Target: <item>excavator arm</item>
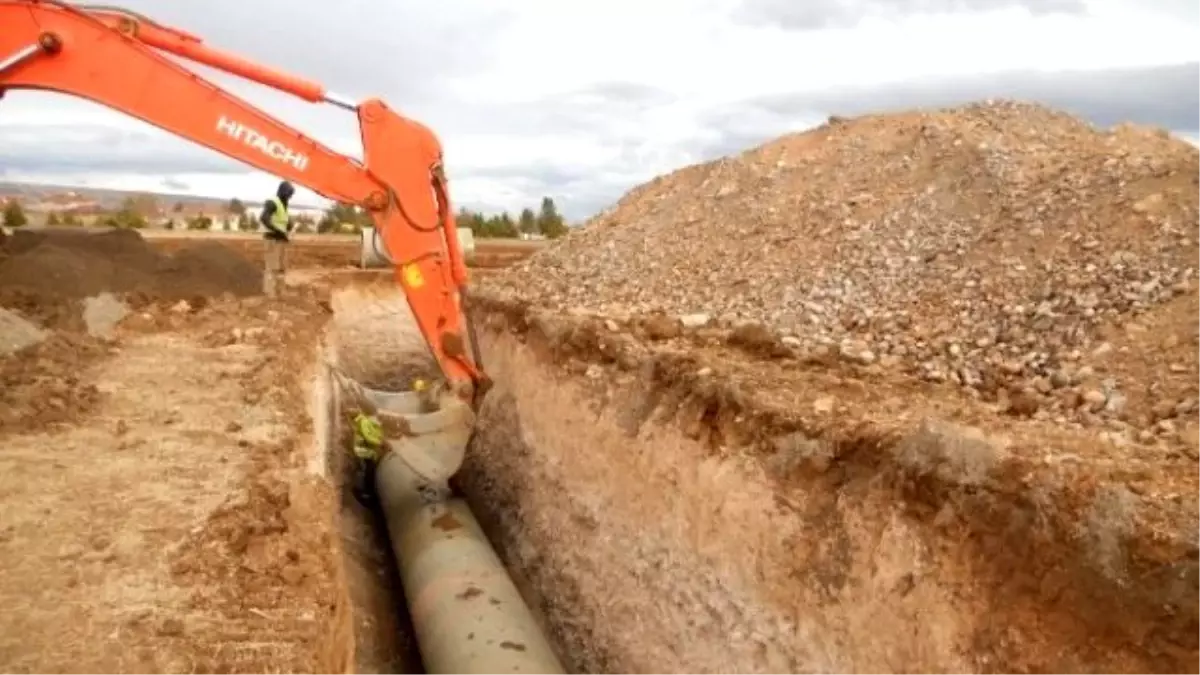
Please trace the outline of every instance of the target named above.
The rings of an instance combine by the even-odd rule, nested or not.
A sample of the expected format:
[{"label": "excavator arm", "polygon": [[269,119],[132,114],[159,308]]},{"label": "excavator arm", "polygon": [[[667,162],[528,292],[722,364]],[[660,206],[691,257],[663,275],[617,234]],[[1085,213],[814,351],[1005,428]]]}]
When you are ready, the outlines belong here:
[{"label": "excavator arm", "polygon": [[[420,329],[451,388],[465,398],[482,394],[490,384],[481,369],[474,335],[469,335],[472,355],[467,355],[469,324],[463,311],[468,274],[458,241],[443,165],[443,150],[432,130],[391,110],[383,101],[374,98],[355,103],[327,91],[321,85],[264,67],[205,45],[198,37],[119,8],[78,6],[49,0],[0,0],[0,95],[7,89],[49,90],[88,99],[137,118],[271,174],[290,180],[330,199],[361,206],[371,215]],[[354,112],[359,120],[364,157],[362,163],[333,151],[163,55],[163,51],[284,91],[313,103],[328,102]]]}]

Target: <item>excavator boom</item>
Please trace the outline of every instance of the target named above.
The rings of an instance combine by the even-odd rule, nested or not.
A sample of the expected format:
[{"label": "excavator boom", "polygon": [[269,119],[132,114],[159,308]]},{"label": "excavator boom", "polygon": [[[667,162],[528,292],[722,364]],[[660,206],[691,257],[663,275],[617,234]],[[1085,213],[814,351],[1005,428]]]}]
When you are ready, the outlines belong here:
[{"label": "excavator boom", "polygon": [[[331,199],[361,206],[370,213],[418,324],[452,391],[385,392],[369,389],[332,370],[344,394],[361,410],[373,412],[390,432],[375,473],[375,486],[391,538],[422,659],[431,672],[566,672],[464,500],[451,491],[448,479],[461,468],[480,397],[491,384],[479,368],[478,348],[464,312],[467,273],[457,237],[443,166],[442,146],[431,130],[394,112],[377,98],[355,104],[304,79],[280,73],[204,45],[200,38],[118,8],[70,5],[50,0],[0,0],[0,96],[7,89],[51,90],[89,99],[147,122],[264,171],[304,186]],[[337,153],[174,62],[163,51],[317,102],[329,102],[356,112],[365,156],[362,163]],[[492,602],[462,602],[484,592]]]},{"label": "excavator boom", "polygon": [[[205,45],[199,37],[119,8],[71,5],[51,0],[0,0],[0,94],[9,89],[49,90],[88,99],[137,118],[261,170],[307,187],[330,199],[363,207],[372,217],[418,325],[451,388],[464,397],[481,394],[488,386],[473,339],[468,356],[464,305],[468,273],[458,241],[443,165],[443,149],[436,135],[424,125],[399,115],[377,98],[354,103],[313,82],[273,70]],[[363,163],[333,151],[160,53],[167,52],[289,93],[313,103],[328,102],[353,111],[360,120]]]}]

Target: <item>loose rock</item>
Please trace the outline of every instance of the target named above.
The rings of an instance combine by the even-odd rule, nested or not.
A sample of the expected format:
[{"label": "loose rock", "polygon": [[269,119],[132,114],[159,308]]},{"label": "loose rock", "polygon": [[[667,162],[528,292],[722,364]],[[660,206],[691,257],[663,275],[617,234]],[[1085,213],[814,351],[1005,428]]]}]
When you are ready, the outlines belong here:
[{"label": "loose rock", "polygon": [[11,311],[0,307],[0,356],[8,355],[37,344],[46,338],[46,333],[41,328]]},{"label": "loose rock", "polygon": [[[864,116],[781,138],[735,156],[681,169],[630,191],[611,209],[493,280],[496,292],[547,307],[631,308],[634,314],[682,317],[677,325],[690,327],[715,316],[721,325],[758,325],[780,348],[803,355],[827,344],[847,363],[865,370],[886,360],[886,369],[930,383],[958,386],[966,395],[996,402],[1002,391],[1028,391],[1005,409],[1018,414],[1045,415],[1071,427],[1116,418],[1142,420],[1148,410],[1141,381],[1170,382],[1171,393],[1193,393],[1198,379],[1195,337],[1158,338],[1155,316],[1172,304],[1195,303],[1196,261],[1200,256],[1193,230],[1200,217],[1200,151],[1169,135],[1128,125],[1105,131],[1064,113],[1036,105],[998,101],[941,110]],[[1164,355],[1136,364],[1136,382],[1123,382],[1120,396],[1101,391],[1092,377],[1128,368],[1148,350],[1161,349]],[[1075,386],[1095,391],[1080,401]]]}]

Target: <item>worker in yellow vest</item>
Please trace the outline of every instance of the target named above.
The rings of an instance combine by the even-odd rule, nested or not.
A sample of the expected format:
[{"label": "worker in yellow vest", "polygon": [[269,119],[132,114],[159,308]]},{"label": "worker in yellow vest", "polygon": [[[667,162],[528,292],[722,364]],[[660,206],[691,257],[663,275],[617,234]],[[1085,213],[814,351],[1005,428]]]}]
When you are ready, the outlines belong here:
[{"label": "worker in yellow vest", "polygon": [[[375,476],[378,465],[388,450],[386,445],[385,429],[379,417],[359,409],[352,418],[353,436],[353,453],[356,461],[352,490],[355,497],[364,507],[373,508],[376,503],[375,492]],[[430,386],[424,379],[415,379],[411,390],[419,394],[426,394]]]},{"label": "worker in yellow vest", "polygon": [[268,296],[276,296],[283,290],[286,267],[286,246],[289,241],[289,234],[294,226],[288,212],[288,204],[295,191],[294,186],[287,180],[280,182],[275,196],[265,202],[259,218],[260,223],[266,228],[265,238],[265,250],[264,291]]},{"label": "worker in yellow vest", "polygon": [[382,425],[376,417],[359,412],[353,419],[354,437],[353,450],[356,460],[352,491],[355,497],[360,503],[369,508],[373,506],[375,490],[374,485],[375,470],[383,452],[384,434]]}]

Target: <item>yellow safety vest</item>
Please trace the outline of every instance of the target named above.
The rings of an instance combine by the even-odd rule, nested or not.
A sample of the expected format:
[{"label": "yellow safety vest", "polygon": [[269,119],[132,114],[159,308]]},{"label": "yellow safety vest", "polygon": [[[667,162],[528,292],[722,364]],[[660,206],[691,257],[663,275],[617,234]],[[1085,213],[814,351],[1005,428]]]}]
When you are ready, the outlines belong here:
[{"label": "yellow safety vest", "polygon": [[378,459],[378,452],[384,441],[384,434],[382,425],[372,417],[359,413],[354,419],[354,426],[355,434],[354,451],[357,456],[364,459]]},{"label": "yellow safety vest", "polygon": [[271,219],[274,226],[280,230],[286,232],[289,219],[287,208],[278,196],[273,196],[271,200],[276,207]]}]

